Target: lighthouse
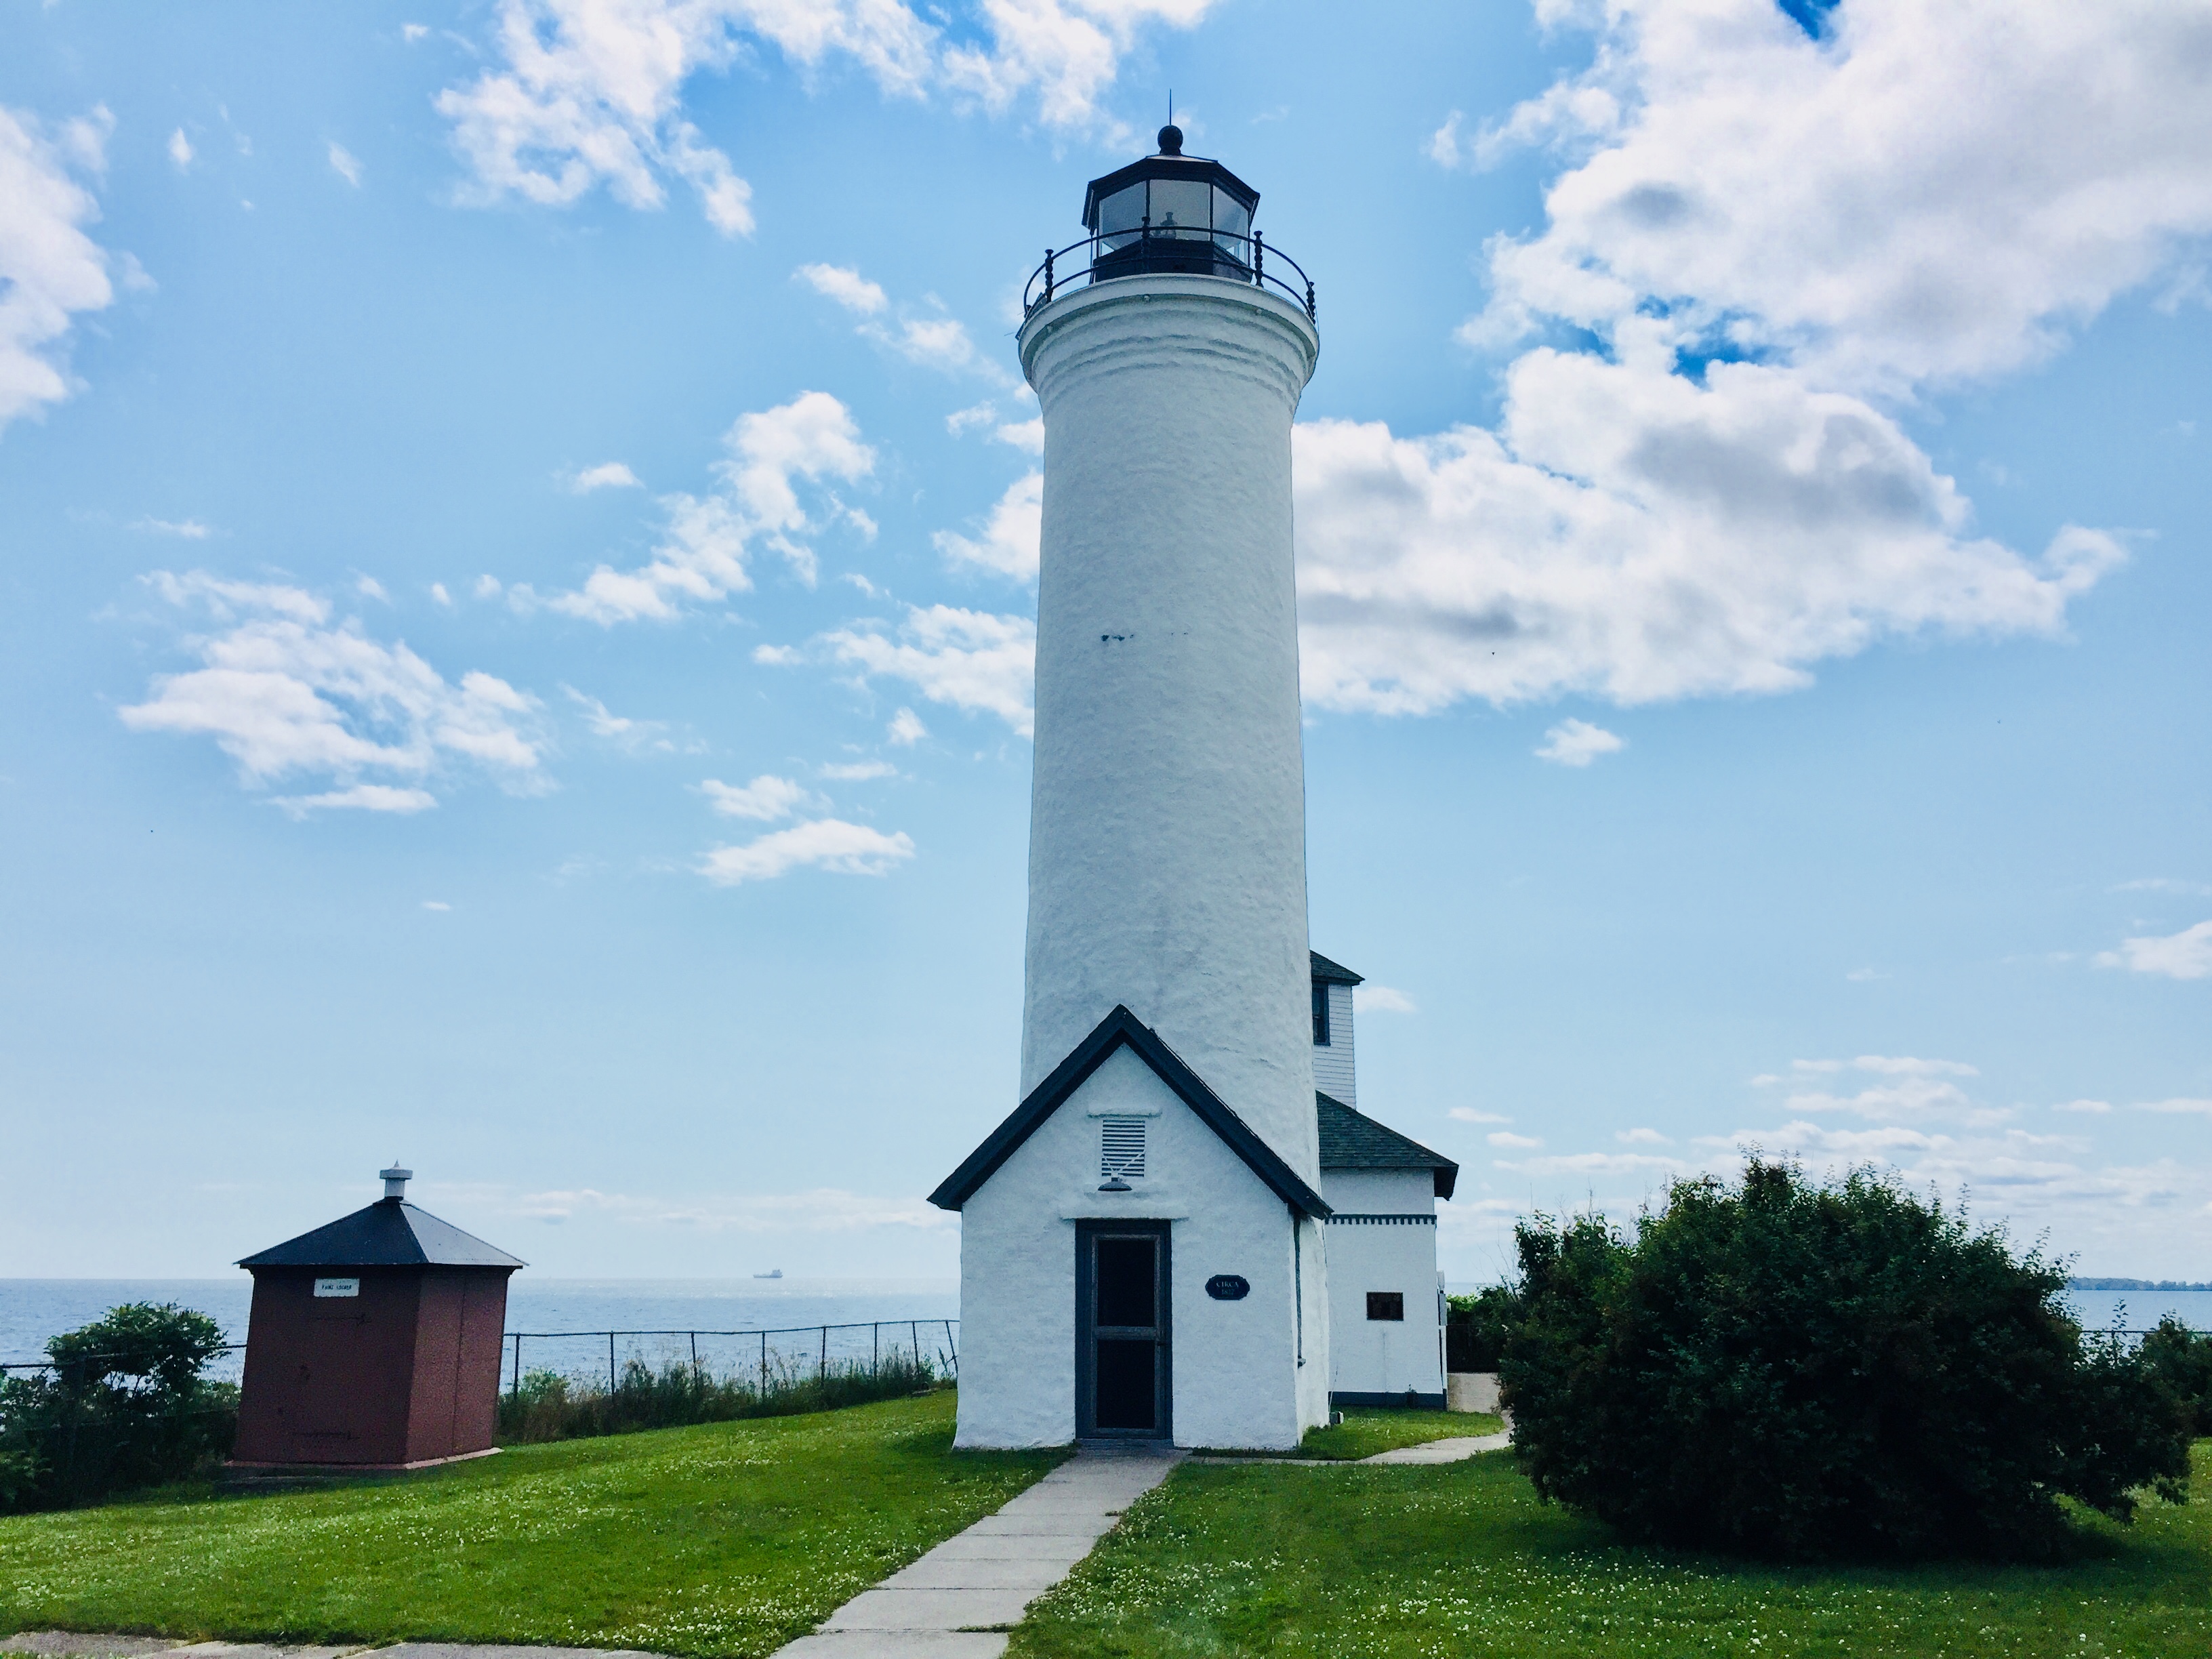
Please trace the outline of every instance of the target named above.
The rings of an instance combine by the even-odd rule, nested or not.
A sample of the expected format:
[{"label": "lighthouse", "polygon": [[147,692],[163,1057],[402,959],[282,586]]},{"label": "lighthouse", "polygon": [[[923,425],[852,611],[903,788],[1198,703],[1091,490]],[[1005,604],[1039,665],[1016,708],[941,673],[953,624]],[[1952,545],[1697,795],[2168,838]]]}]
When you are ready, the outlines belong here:
[{"label": "lighthouse", "polygon": [[1171,125],[1154,154],[1089,184],[1082,243],[1049,255],[1032,284],[1018,340],[1023,371],[1038,397],[1045,430],[1034,764],[1020,1104],[932,1195],[962,1215],[963,1346],[957,1444],[1007,1448],[1117,1439],[1218,1446],[1289,1447],[1328,1415],[1328,1298],[1316,1115],[1293,556],[1291,422],[1319,355],[1312,287],[1254,223],[1259,194],[1218,161],[1186,155]]}]

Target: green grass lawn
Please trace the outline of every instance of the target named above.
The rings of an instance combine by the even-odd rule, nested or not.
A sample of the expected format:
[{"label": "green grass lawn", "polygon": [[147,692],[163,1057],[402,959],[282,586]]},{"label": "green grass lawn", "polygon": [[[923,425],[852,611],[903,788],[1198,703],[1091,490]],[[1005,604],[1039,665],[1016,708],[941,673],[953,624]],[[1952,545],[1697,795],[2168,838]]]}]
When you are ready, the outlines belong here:
[{"label": "green grass lawn", "polygon": [[510,1448],[495,1457],[407,1478],[250,1498],[179,1489],[85,1510],[0,1518],[0,1633],[51,1627],[306,1642],[422,1639],[630,1647],[694,1656],[762,1656],[810,1628],[844,1601],[1004,1502],[1050,1468],[1058,1454],[951,1454],[954,1395],[947,1391],[836,1412]]},{"label": "green grass lawn", "polygon": [[1035,1606],[1012,1638],[1012,1659],[1183,1659],[1183,1656],[1310,1656],[1320,1659],[1397,1659],[1448,1655],[1627,1659],[1627,1656],[2204,1656],[2212,1650],[2212,1441],[2197,1446],[2195,1495],[2185,1507],[2147,1503],[2130,1529],[2091,1520],[2080,1558],[2063,1567],[1776,1568],[1622,1546],[1602,1527],[1539,1502],[1506,1452],[1449,1466],[1326,1469],[1188,1466],[1139,1503],[1070,1579]]},{"label": "green grass lawn", "polygon": [[1307,1431],[1296,1454],[1235,1449],[1207,1450],[1205,1455],[1277,1458],[1290,1455],[1329,1461],[1356,1460],[1385,1451],[1445,1438],[1494,1434],[1503,1428],[1503,1419],[1493,1415],[1403,1409],[1395,1407],[1355,1407],[1345,1409],[1343,1424]]}]

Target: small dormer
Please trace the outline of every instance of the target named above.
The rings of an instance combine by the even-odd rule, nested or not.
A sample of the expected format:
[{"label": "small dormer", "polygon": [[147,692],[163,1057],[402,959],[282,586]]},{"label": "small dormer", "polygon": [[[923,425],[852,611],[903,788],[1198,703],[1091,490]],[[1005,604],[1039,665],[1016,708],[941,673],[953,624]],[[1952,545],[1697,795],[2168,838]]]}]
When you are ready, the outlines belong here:
[{"label": "small dormer", "polygon": [[1310,951],[1313,1028],[1314,1077],[1316,1089],[1349,1105],[1357,1106],[1354,1046],[1353,988],[1364,981],[1361,975],[1317,953]]}]

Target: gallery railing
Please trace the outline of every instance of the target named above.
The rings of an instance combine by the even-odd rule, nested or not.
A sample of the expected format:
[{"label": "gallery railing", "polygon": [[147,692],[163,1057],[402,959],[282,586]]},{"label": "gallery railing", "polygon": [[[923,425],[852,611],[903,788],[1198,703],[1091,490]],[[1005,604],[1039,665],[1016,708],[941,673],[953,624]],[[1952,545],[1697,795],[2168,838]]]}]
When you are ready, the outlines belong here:
[{"label": "gallery railing", "polygon": [[[1094,283],[1147,274],[1200,274],[1279,289],[1304,310],[1310,320],[1317,320],[1316,286],[1295,261],[1264,242],[1264,232],[1245,235],[1220,230],[1145,226],[1132,229],[1097,233],[1059,250],[1048,249],[1043,261],[1032,273],[1024,292],[1024,317],[1051,301],[1059,290],[1079,282]],[[1268,267],[1271,262],[1293,272],[1297,282],[1287,281]]]}]

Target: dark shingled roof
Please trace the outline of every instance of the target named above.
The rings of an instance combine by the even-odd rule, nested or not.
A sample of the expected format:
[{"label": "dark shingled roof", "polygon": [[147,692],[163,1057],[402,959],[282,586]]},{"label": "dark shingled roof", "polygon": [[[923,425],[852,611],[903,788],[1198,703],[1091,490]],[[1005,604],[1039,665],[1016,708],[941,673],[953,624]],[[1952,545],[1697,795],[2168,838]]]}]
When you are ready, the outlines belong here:
[{"label": "dark shingled roof", "polygon": [[1310,949],[1310,975],[1313,981],[1327,983],[1355,986],[1364,982],[1363,976]]},{"label": "dark shingled roof", "polygon": [[398,1199],[386,1199],[238,1262],[240,1267],[320,1267],[446,1266],[520,1268],[525,1262]]},{"label": "dark shingled roof", "polygon": [[1317,1091],[1316,1097],[1321,1168],[1328,1170],[1395,1170],[1427,1169],[1433,1172],[1435,1196],[1449,1200],[1455,1188],[1458,1165],[1329,1096]]},{"label": "dark shingled roof", "polygon": [[928,1201],[942,1208],[958,1211],[1022,1144],[1114,1053],[1126,1045],[1277,1194],[1296,1210],[1320,1219],[1331,1213],[1330,1207],[1170,1047],[1123,1006],[1118,1005],[931,1195]]}]

